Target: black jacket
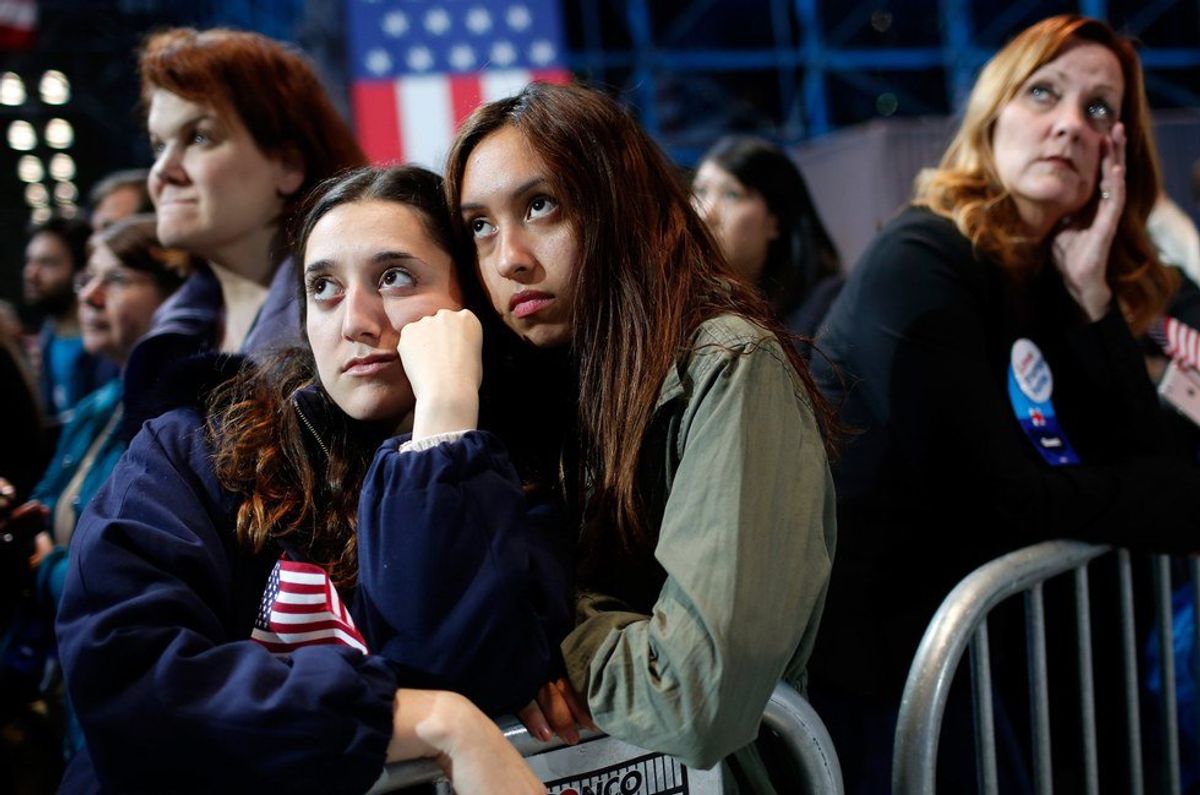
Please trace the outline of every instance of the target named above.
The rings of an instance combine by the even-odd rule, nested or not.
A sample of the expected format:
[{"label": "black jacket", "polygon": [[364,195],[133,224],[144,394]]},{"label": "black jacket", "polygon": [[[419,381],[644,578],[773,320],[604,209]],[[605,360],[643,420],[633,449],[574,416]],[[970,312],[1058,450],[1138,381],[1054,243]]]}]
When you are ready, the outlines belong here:
[{"label": "black jacket", "polygon": [[[1200,470],[1168,453],[1168,429],[1140,349],[1116,308],[1096,323],[1087,323],[1052,264],[1021,286],[992,262],[973,256],[972,247],[950,221],[921,209],[909,209],[887,226],[864,255],[832,309],[819,345],[835,365],[814,356],[814,370],[825,393],[841,406],[842,420],[858,431],[834,471],[839,497],[839,545],[825,617],[811,665],[814,685],[828,681],[857,693],[884,695],[898,703],[905,676],[924,628],[952,586],[981,563],[1036,541],[1060,537],[1182,551],[1200,547],[1200,518],[1187,498],[1200,491]],[[1083,463],[1053,468],[1043,460],[1019,426],[1008,398],[1007,381],[1011,351],[1017,338],[1029,338],[1040,348],[1054,375],[1053,403],[1064,432]]]}]

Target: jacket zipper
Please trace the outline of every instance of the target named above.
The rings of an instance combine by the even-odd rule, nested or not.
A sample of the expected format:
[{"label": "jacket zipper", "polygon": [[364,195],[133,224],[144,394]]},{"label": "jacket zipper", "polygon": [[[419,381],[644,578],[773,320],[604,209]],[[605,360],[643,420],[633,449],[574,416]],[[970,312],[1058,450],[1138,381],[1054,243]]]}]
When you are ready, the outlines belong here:
[{"label": "jacket zipper", "polygon": [[302,424],[309,432],[313,437],[320,448],[325,455],[328,461],[331,456],[328,448],[316,430],[314,426],[303,412],[298,402],[293,398],[292,403]]}]

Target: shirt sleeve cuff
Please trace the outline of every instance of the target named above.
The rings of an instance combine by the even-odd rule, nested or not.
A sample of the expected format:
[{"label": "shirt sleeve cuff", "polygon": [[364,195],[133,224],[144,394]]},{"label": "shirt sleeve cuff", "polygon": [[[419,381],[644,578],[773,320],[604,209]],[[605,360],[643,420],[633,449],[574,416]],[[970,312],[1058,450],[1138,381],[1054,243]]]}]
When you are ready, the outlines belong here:
[{"label": "shirt sleeve cuff", "polygon": [[425,451],[444,443],[456,441],[469,432],[469,429],[442,433],[416,440],[411,439],[402,443],[397,450],[401,453]]}]

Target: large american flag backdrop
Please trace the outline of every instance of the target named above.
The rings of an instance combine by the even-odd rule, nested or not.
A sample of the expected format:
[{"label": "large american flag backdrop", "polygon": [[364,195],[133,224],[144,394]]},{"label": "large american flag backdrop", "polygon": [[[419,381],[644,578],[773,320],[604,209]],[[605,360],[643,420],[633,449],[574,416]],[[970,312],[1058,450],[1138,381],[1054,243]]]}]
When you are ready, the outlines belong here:
[{"label": "large american flag backdrop", "polygon": [[441,171],[456,128],[478,104],[514,94],[531,81],[568,82],[569,74],[563,66],[563,32],[558,0],[347,0],[349,51],[351,66],[353,111],[360,141],[370,160],[378,163],[394,161],[413,162]]}]

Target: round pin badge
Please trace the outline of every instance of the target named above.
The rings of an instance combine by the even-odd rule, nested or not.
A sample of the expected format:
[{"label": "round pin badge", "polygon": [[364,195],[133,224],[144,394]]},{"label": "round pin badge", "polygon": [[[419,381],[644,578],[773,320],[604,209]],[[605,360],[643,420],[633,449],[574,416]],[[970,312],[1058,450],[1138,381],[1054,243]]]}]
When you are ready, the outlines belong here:
[{"label": "round pin badge", "polygon": [[1011,407],[1022,430],[1044,461],[1053,466],[1077,464],[1080,460],[1058,422],[1052,400],[1054,382],[1051,368],[1037,345],[1031,339],[1021,338],[1012,344],[1008,374],[1008,391]]},{"label": "round pin badge", "polygon": [[1011,350],[1010,367],[1019,387],[1026,397],[1034,403],[1044,403],[1050,400],[1053,392],[1053,375],[1040,350],[1036,344],[1027,338],[1020,338],[1014,343]]}]

